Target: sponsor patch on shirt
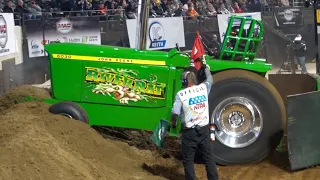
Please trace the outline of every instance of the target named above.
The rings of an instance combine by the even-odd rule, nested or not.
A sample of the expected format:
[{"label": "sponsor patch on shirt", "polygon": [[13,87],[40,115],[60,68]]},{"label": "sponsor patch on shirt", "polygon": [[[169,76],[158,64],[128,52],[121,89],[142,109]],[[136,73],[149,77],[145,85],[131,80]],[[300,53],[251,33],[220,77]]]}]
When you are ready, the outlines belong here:
[{"label": "sponsor patch on shirt", "polygon": [[207,99],[205,95],[201,95],[203,96],[198,96],[191,98],[189,98],[189,105],[191,110],[196,113],[200,114],[204,112],[206,108],[206,103],[204,103],[208,100]]}]

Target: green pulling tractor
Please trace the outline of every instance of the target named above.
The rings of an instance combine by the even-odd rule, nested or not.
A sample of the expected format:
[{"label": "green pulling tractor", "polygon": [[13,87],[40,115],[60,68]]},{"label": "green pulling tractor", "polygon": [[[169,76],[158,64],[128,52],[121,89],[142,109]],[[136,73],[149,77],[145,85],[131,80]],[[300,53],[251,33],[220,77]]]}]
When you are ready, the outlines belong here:
[{"label": "green pulling tractor", "polygon": [[[103,126],[151,130],[155,128],[161,119],[170,119],[171,111],[175,94],[182,88],[181,75],[185,69],[190,68],[190,60],[189,55],[180,51],[178,46],[169,52],[142,50],[111,46],[65,43],[45,45],[48,54],[51,77],[51,88],[52,98],[44,100],[53,105],[49,108],[51,113],[64,115],[87,123],[91,126]],[[266,63],[265,59],[255,58],[256,52],[263,35],[263,25],[260,21],[249,18],[232,16],[230,20],[219,56],[214,57],[205,55],[206,62],[209,66],[213,75],[214,83],[209,97],[210,119],[217,125],[216,140],[213,144],[214,156],[217,163],[224,165],[258,162],[267,157],[280,143],[286,128],[286,112],[284,103],[276,88],[264,77],[271,68],[271,64]],[[234,23],[240,23],[239,36],[233,36],[230,31]],[[170,135],[179,135],[181,127],[170,130]],[[235,40],[235,46],[231,49],[226,46],[230,40]],[[245,23],[250,25],[245,34]],[[242,56],[241,60],[235,60],[235,56]],[[222,58],[228,54],[228,60]],[[253,32],[258,28],[258,34]],[[241,49],[240,44],[244,45]]]}]

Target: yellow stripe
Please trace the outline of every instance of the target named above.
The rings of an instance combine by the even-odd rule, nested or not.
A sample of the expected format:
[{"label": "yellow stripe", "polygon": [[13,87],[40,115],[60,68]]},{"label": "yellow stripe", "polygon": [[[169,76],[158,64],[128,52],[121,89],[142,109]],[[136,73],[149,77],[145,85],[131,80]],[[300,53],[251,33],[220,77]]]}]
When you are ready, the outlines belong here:
[{"label": "yellow stripe", "polygon": [[316,11],[316,19],[317,23],[320,23],[320,10],[318,8]]},{"label": "yellow stripe", "polygon": [[164,100],[166,98],[157,97],[153,97],[152,95],[152,98],[157,99]]},{"label": "yellow stripe", "polygon": [[165,62],[165,61],[144,60],[134,59],[114,58],[104,57],[86,56],[71,55],[61,54],[52,54],[53,58],[63,59],[78,60],[97,61],[107,62],[120,63],[138,64],[151,65],[166,65]]}]

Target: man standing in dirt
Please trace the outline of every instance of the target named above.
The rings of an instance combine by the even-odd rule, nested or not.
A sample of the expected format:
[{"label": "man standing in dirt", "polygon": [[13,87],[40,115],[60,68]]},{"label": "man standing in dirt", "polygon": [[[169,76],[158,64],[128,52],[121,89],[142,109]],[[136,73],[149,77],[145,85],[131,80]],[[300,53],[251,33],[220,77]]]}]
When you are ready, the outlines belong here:
[{"label": "man standing in dirt", "polygon": [[185,71],[182,75],[182,81],[183,89],[177,93],[175,99],[172,111],[172,116],[171,120],[172,124],[172,128],[176,128],[178,116],[182,117],[181,118],[182,126],[182,148],[183,162],[186,180],[195,180],[194,159],[196,150],[200,151],[205,162],[208,180],[218,180],[218,175],[216,165],[213,158],[213,153],[210,140],[209,119],[208,99],[208,95],[210,92],[213,81],[213,79],[209,69],[204,65],[201,67],[205,69],[206,80],[202,83],[198,85],[196,76],[194,72],[190,71]]}]

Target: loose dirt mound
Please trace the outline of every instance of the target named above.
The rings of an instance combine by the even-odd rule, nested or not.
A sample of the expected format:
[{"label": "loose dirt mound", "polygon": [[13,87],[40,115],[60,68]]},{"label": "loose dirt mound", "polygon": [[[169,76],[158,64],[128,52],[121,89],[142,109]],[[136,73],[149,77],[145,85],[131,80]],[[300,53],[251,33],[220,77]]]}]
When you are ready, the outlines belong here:
[{"label": "loose dirt mound", "polygon": [[[0,98],[0,179],[23,179],[56,180],[60,179],[67,180],[71,179],[78,180],[105,180],[154,180],[158,179],[183,180],[183,167],[181,161],[179,138],[170,137],[166,138],[166,151],[159,151],[150,140],[151,132],[126,130],[115,128],[97,128],[98,132],[86,124],[57,115],[53,115],[48,112],[49,105],[38,101],[24,102],[27,95],[39,100],[49,97],[49,93],[44,90],[29,86],[24,86],[13,90]],[[317,180],[320,176],[320,168],[314,168],[290,174],[287,170],[287,157],[278,154],[261,163],[254,165],[223,167],[219,166],[219,175],[221,180],[275,180],[279,179],[288,180],[296,179],[307,180]],[[198,179],[206,179],[205,167],[201,165],[195,165]]]},{"label": "loose dirt mound", "polygon": [[98,127],[94,127],[104,138],[109,139],[125,142],[129,145],[137,148],[143,150],[149,150],[154,152],[158,155],[164,158],[175,158],[181,161],[182,157],[180,145],[180,141],[179,137],[174,137],[167,135],[165,138],[165,147],[164,149],[160,149],[156,147],[156,146],[152,141],[150,137],[152,136],[152,132],[145,131],[141,130],[132,130],[117,128]]},{"label": "loose dirt mound", "polygon": [[48,91],[44,89],[38,88],[31,86],[25,85],[27,86],[21,86],[18,88],[13,89],[7,93],[1,96],[0,97],[0,111],[1,111],[10,107],[15,104],[21,103],[31,99],[40,100],[51,97]]},{"label": "loose dirt mound", "polygon": [[1,108],[0,121],[0,179],[51,179],[55,180],[60,179],[83,179],[87,180],[94,179],[122,180],[127,179],[162,179],[158,176],[155,176],[142,169],[143,164],[147,162],[153,163],[155,159],[150,151],[143,151],[122,142],[107,140],[102,137],[92,128],[85,124],[78,121],[74,121],[58,115],[53,115],[48,112],[49,105],[41,102],[32,102],[18,103],[25,100],[23,95],[33,95],[34,98],[47,98],[46,92],[30,87],[22,87],[11,92],[0,98],[0,104]]}]

